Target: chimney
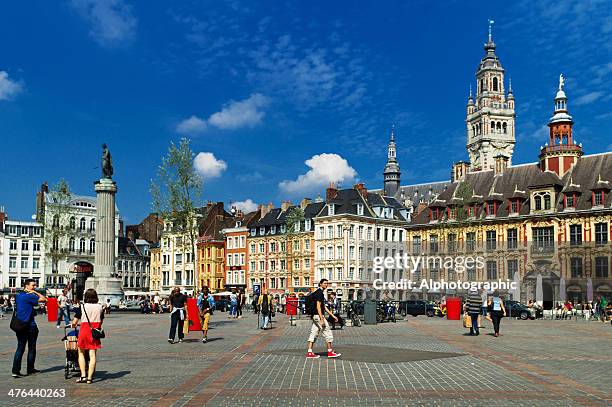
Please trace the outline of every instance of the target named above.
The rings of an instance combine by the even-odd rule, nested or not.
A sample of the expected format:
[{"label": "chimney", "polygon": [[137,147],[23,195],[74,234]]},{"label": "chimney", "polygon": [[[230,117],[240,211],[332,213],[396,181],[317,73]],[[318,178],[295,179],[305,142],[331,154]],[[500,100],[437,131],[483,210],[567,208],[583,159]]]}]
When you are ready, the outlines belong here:
[{"label": "chimney", "polygon": [[241,209],[240,211],[239,209],[238,209],[235,214],[235,218],[238,220],[242,220],[244,218],[244,214]]},{"label": "chimney", "polygon": [[329,187],[326,190],[326,202],[328,203],[337,196],[337,192],[338,192],[337,188],[335,187],[333,182],[331,182]]},{"label": "chimney", "polygon": [[307,205],[308,205],[313,201],[309,198],[303,198],[300,203],[300,207],[303,211],[305,209]]},{"label": "chimney", "polygon": [[261,211],[260,219],[265,217],[274,207],[275,206],[271,203],[267,204],[269,205],[260,205],[259,207],[260,213]]},{"label": "chimney", "polygon": [[292,205],[292,202],[290,201],[283,201],[281,204],[281,209],[283,212],[288,210]]},{"label": "chimney", "polygon": [[354,189],[355,189],[361,194],[364,199],[367,199],[368,193],[367,188],[366,188],[364,183],[358,183],[354,185]]},{"label": "chimney", "polygon": [[453,166],[451,176],[451,182],[456,182],[464,180],[465,177],[469,169],[469,163],[464,161],[459,161],[453,164]]},{"label": "chimney", "polygon": [[495,157],[494,156],[495,164],[495,175],[500,175],[504,173],[507,166],[508,160],[509,159],[505,156],[500,154]]}]

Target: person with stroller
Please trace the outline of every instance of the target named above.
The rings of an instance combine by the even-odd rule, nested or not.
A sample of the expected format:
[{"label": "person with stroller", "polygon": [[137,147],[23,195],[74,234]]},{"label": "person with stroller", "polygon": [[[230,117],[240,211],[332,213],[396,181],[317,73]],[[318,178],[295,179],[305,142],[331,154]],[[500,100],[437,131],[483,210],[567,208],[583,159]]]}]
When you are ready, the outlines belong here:
[{"label": "person with stroller", "polygon": [[[78,358],[80,373],[80,377],[76,382],[91,384],[95,370],[97,361],[97,350],[102,348],[100,339],[94,337],[93,330],[101,330],[103,320],[105,314],[103,305],[99,303],[98,295],[95,289],[89,289],[85,291],[83,301],[76,310],[72,324],[75,328],[81,320],[77,344],[78,346]],[[86,352],[89,361],[86,360]]]}]

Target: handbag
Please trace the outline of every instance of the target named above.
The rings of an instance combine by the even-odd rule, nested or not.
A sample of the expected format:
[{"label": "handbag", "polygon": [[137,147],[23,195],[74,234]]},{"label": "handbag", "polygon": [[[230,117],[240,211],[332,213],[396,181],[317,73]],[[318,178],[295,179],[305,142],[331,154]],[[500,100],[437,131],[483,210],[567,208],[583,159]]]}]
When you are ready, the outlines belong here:
[{"label": "handbag", "polygon": [[468,313],[464,313],[463,320],[463,327],[466,328],[471,328],[472,326],[472,321],[470,316]]},{"label": "handbag", "polygon": [[23,321],[17,318],[16,313],[16,299],[15,301],[15,305],[13,309],[13,312],[10,323],[10,329],[17,333],[22,333],[28,331],[31,323],[34,316],[34,309],[32,309],[31,315],[29,321]]},{"label": "handbag", "polygon": [[83,311],[85,314],[88,324],[89,324],[93,339],[99,340],[105,338],[105,333],[103,329],[101,328],[95,328],[91,327],[91,323],[86,312],[85,308],[85,304],[83,302],[82,307]]}]

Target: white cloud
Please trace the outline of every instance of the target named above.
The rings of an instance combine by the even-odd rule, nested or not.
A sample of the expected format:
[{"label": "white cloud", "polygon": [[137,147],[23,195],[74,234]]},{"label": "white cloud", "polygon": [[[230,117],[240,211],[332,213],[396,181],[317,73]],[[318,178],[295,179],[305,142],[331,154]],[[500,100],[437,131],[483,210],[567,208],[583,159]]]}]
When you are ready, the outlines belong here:
[{"label": "white cloud", "polygon": [[71,3],[81,17],[87,21],[91,26],[89,33],[92,38],[99,44],[105,47],[111,47],[128,44],[134,39],[138,22],[132,13],[132,7],[124,2],[124,0],[72,0]]},{"label": "white cloud", "polygon": [[12,80],[8,78],[8,73],[4,71],[0,71],[0,100],[8,100],[22,91],[22,87],[21,84]]},{"label": "white cloud", "polygon": [[232,205],[236,207],[236,209],[240,210],[244,213],[248,213],[257,210],[258,206],[254,201],[250,199],[246,199],[245,201],[233,202]]},{"label": "white cloud", "polygon": [[577,98],[574,104],[578,106],[588,104],[597,101],[604,93],[601,91],[593,91]]},{"label": "white cloud", "polygon": [[357,173],[348,163],[347,160],[336,154],[324,153],[323,154],[315,155],[311,158],[305,161],[306,165],[311,168],[308,172],[299,176],[296,180],[286,180],[279,183],[279,188],[285,192],[296,194],[294,193],[304,194],[308,192],[313,192],[324,187],[328,186],[330,182],[338,183],[339,182],[350,182],[356,177]]},{"label": "white cloud", "polygon": [[194,135],[203,133],[211,126],[224,130],[233,130],[246,127],[252,128],[260,124],[266,113],[261,109],[269,104],[269,98],[259,93],[254,93],[247,99],[240,101],[235,101],[231,100],[225,104],[221,111],[214,113],[206,120],[201,119],[194,115],[182,121],[177,125],[176,129],[177,133]]},{"label": "white cloud", "polygon": [[194,115],[182,121],[177,125],[176,130],[178,133],[191,135],[203,133],[207,128],[207,123],[203,120]]},{"label": "white cloud", "polygon": [[204,179],[209,178],[207,179],[218,177],[222,174],[221,173],[227,169],[227,163],[224,161],[216,158],[213,153],[209,152],[201,152],[197,154],[194,160],[194,166],[196,170]]},{"label": "white cloud", "polygon": [[242,101],[231,101],[224,106],[222,110],[211,115],[208,120],[209,124],[221,129],[236,129],[244,127],[253,127],[260,124],[265,114],[261,109],[269,103],[269,99],[265,96],[256,92],[248,98]]}]

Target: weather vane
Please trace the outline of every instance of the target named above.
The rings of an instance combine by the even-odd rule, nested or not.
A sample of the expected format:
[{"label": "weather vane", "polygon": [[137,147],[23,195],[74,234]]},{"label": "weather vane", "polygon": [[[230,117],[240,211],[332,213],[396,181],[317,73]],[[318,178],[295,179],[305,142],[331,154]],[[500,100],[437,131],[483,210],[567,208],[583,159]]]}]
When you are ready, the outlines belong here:
[{"label": "weather vane", "polygon": [[494,20],[490,19],[488,21],[489,26],[488,28],[489,40],[493,39],[492,38],[492,25],[494,24]]},{"label": "weather vane", "polygon": [[565,80],[564,79],[563,74],[560,74],[559,79],[559,90],[563,90]]}]

